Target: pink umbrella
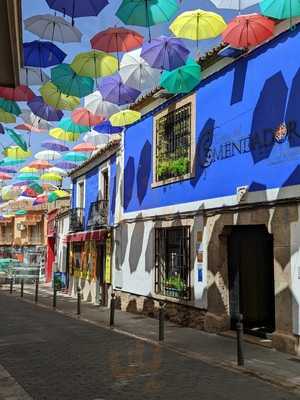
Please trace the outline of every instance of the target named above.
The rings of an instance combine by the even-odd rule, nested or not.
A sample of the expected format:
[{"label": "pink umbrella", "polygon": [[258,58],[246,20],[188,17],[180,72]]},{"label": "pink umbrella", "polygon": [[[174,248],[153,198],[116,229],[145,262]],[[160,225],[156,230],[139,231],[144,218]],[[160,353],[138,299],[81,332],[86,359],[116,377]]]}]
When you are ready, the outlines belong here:
[{"label": "pink umbrella", "polygon": [[28,132],[43,133],[47,131],[46,129],[42,129],[34,127],[35,126],[28,124],[24,123],[16,126],[15,129],[19,130],[23,130]]},{"label": "pink umbrella", "polygon": [[90,127],[99,124],[105,119],[101,116],[97,116],[92,113],[88,110],[84,108],[78,108],[72,112],[72,120],[77,124]]},{"label": "pink umbrella", "polygon": [[87,152],[87,153],[95,151],[97,148],[96,146],[91,143],[81,143],[73,147],[72,151],[79,152]]}]

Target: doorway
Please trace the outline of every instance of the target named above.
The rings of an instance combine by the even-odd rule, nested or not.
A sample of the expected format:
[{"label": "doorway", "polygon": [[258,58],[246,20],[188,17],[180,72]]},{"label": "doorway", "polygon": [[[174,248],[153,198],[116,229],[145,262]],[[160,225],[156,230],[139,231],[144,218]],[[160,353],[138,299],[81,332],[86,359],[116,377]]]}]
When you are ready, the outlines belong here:
[{"label": "doorway", "polygon": [[275,330],[275,303],[274,280],[273,241],[273,236],[269,234],[264,224],[249,226],[238,226],[232,227],[231,233],[228,238],[229,295],[231,320],[232,328],[235,328],[236,318],[238,313],[243,315],[245,332],[257,336],[266,337]]}]

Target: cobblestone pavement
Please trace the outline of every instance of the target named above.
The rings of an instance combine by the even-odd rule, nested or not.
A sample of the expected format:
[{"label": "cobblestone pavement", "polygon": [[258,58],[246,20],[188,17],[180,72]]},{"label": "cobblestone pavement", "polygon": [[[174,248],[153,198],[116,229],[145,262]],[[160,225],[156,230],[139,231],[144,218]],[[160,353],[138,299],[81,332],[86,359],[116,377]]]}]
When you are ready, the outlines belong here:
[{"label": "cobblestone pavement", "polygon": [[201,361],[186,357],[163,347],[145,342],[47,310],[0,293],[0,364],[10,375],[25,391],[29,396],[23,392],[8,395],[0,381],[0,399],[11,400],[56,400],[156,400],[160,399],[169,400],[185,399],[242,400],[285,400],[300,399],[300,394],[287,392],[249,376],[209,365]]}]

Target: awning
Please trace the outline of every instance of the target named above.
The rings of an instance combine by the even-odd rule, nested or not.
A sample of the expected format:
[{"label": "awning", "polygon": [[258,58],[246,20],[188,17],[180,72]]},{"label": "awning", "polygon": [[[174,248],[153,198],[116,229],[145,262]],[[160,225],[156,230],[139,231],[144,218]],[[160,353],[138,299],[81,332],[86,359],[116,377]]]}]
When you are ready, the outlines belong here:
[{"label": "awning", "polygon": [[89,241],[93,240],[100,241],[104,241],[106,238],[109,230],[103,229],[102,230],[88,231],[81,232],[69,234],[64,237],[63,241],[64,243],[77,242]]}]

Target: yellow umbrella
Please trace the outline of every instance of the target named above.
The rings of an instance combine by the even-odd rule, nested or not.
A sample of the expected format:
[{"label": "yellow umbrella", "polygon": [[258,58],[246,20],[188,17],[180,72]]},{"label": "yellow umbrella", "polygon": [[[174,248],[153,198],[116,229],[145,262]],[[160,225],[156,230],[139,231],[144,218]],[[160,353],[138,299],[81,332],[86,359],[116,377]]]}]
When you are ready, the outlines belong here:
[{"label": "yellow umbrella", "polygon": [[13,160],[24,160],[32,156],[32,152],[27,150],[28,151],[24,151],[21,147],[17,146],[9,146],[11,147],[7,147],[4,151],[5,156]]},{"label": "yellow umbrella", "polygon": [[60,175],[52,173],[47,172],[49,173],[42,174],[40,178],[40,180],[47,181],[57,182],[61,182],[63,178]]},{"label": "yellow umbrella", "polygon": [[38,169],[36,168],[26,166],[22,168],[18,171],[21,173],[37,173],[38,171]]},{"label": "yellow umbrella", "polygon": [[112,115],[109,120],[110,120],[112,126],[115,126],[122,127],[130,125],[138,121],[141,117],[141,113],[136,111],[130,110],[124,110],[119,112]]},{"label": "yellow umbrella", "polygon": [[85,52],[80,53],[76,56],[71,64],[72,69],[79,75],[94,78],[106,76],[114,74],[118,69],[118,62],[117,58],[113,56],[102,51],[92,50],[91,51]]},{"label": "yellow umbrella", "polygon": [[56,190],[52,193],[55,193],[58,197],[59,198],[65,198],[70,197],[70,193],[64,190],[58,190],[60,189]]},{"label": "yellow umbrella", "polygon": [[71,111],[78,107],[80,103],[80,99],[76,97],[72,96],[69,96],[61,92],[52,82],[49,81],[43,85],[39,90],[45,102],[53,107],[58,109],[67,110]]},{"label": "yellow umbrella", "polygon": [[60,128],[54,128],[49,131],[49,135],[59,140],[64,141],[68,141],[73,142],[78,140],[80,136],[80,134],[78,133],[66,131]]},{"label": "yellow umbrella", "polygon": [[216,37],[222,33],[225,29],[227,25],[224,20],[220,15],[213,12],[206,11],[199,9],[196,10],[184,12],[177,17],[170,26],[170,29],[174,35],[180,38],[194,40],[198,41],[202,39],[207,39]]},{"label": "yellow umbrella", "polygon": [[7,112],[1,108],[0,109],[0,122],[9,123],[15,123],[16,121],[16,116],[12,114]]}]

